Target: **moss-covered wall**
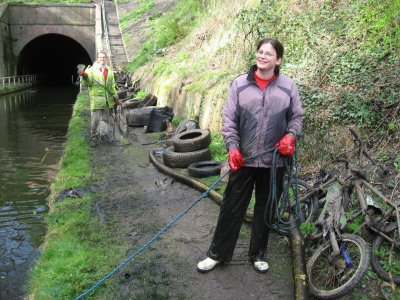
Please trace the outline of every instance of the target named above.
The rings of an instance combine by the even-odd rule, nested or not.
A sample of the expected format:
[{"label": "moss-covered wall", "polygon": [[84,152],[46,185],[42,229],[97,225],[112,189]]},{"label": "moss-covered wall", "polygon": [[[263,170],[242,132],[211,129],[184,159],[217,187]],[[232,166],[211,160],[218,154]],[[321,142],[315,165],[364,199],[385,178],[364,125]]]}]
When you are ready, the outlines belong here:
[{"label": "moss-covered wall", "polygon": [[[172,107],[175,115],[179,116],[199,119],[200,123],[204,122],[204,114],[201,114],[201,107],[204,100],[201,94],[189,91],[184,88],[187,82],[177,81],[172,77],[165,80],[156,80],[151,73],[146,73],[144,72],[136,74],[139,76],[134,78],[134,81],[139,81],[140,89],[149,93],[156,95],[158,99],[158,106],[168,106]],[[208,124],[203,124],[204,129],[208,127]]]}]

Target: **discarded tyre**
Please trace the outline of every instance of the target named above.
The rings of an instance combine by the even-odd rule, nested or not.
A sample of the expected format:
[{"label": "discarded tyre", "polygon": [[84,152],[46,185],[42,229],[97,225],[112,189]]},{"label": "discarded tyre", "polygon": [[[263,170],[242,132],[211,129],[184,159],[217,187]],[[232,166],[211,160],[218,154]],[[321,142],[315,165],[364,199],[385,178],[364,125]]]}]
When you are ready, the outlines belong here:
[{"label": "discarded tyre", "polygon": [[167,147],[163,156],[164,162],[166,166],[174,168],[187,168],[191,164],[196,162],[210,160],[211,158],[211,153],[209,148],[202,149],[197,151],[187,152],[175,152],[173,147]]},{"label": "discarded tyre", "polygon": [[211,176],[215,175],[219,175],[221,166],[221,162],[213,161],[199,161],[201,162],[196,162],[189,165],[188,170],[188,172],[190,176],[199,178]]},{"label": "discarded tyre", "polygon": [[192,119],[186,119],[182,121],[181,121],[178,126],[175,130],[173,134],[173,138],[174,137],[179,134],[187,131],[195,129],[199,129],[199,125],[197,121]]},{"label": "discarded tyre", "polygon": [[167,129],[167,125],[166,120],[172,121],[174,115],[171,107],[166,106],[164,107],[157,107],[155,108],[151,111],[149,120],[147,124],[146,132],[158,132],[163,131]]},{"label": "discarded tyre", "polygon": [[189,130],[177,135],[173,138],[173,142],[174,148],[176,152],[190,152],[195,151],[206,148],[210,145],[211,141],[210,131],[203,129],[192,129],[194,130]]},{"label": "discarded tyre", "polygon": [[132,127],[139,126],[144,126],[148,124],[150,117],[150,115],[155,106],[148,106],[150,107],[137,108],[128,110],[127,119],[126,119],[129,126],[134,126]]},{"label": "discarded tyre", "polygon": [[168,147],[173,147],[173,142],[171,138],[170,139],[166,139],[165,142],[165,146]]},{"label": "discarded tyre", "polygon": [[129,99],[123,102],[122,107],[128,109],[134,109],[143,107],[144,99],[140,98],[135,98],[133,99]]},{"label": "discarded tyre", "polygon": [[[378,275],[382,279],[389,283],[393,281],[396,285],[400,284],[400,277],[397,272],[392,272],[392,268],[398,268],[397,263],[398,265],[399,250],[397,246],[399,244],[396,242],[394,243],[394,247],[392,251],[392,242],[383,237],[378,234],[372,245],[371,265],[373,269]],[[398,226],[397,222],[390,222],[385,229],[385,234],[394,241],[398,234],[397,230]]]},{"label": "discarded tyre", "polygon": [[350,258],[350,267],[341,254],[334,256],[332,255],[333,251],[331,244],[329,240],[324,243],[316,249],[314,253],[310,258],[307,264],[307,271],[310,291],[313,296],[319,299],[337,299],[344,296],[360,283],[368,268],[370,261],[370,249],[366,242],[359,236],[352,234],[342,234],[341,238],[338,242],[340,247],[344,247]]}]

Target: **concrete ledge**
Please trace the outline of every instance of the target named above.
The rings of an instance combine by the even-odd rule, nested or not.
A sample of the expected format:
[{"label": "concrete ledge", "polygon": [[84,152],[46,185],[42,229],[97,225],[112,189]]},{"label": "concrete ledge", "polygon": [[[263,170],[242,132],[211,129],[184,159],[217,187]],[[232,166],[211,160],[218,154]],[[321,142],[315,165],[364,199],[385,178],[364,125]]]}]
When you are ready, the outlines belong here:
[{"label": "concrete ledge", "polygon": [[33,86],[33,84],[21,84],[19,85],[7,87],[1,88],[0,86],[0,95],[3,95],[15,92],[29,88]]}]

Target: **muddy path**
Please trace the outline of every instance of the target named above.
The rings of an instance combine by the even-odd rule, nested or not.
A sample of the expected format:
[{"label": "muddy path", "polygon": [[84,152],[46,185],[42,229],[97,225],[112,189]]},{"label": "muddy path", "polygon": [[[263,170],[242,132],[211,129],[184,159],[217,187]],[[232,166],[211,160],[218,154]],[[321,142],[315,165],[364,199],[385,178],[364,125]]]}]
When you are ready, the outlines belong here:
[{"label": "muddy path", "polygon": [[[266,274],[256,273],[246,258],[250,234],[250,226],[244,223],[232,262],[222,266],[207,274],[201,274],[196,271],[196,263],[204,258],[215,229],[219,206],[207,198],[200,202],[155,242],[110,279],[117,283],[117,288],[104,295],[105,299],[294,299],[290,249],[284,238],[273,234],[270,239],[268,255],[271,270]],[[94,149],[92,189],[95,193],[96,200],[93,207],[93,212],[116,236],[132,245],[127,257],[149,240],[162,228],[199,198],[201,193],[180,183],[161,173],[149,162],[148,152],[159,146],[140,144],[157,140],[157,135],[144,133],[142,128],[130,128],[130,139],[133,143],[127,146],[101,145]]]}]

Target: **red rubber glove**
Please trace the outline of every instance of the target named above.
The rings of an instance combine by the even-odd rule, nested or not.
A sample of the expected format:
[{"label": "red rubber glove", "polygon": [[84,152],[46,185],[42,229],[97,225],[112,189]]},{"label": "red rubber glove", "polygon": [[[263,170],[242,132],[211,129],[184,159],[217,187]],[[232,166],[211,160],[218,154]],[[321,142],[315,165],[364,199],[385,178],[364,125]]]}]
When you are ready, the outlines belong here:
[{"label": "red rubber glove", "polygon": [[231,149],[228,154],[228,160],[230,168],[233,172],[235,172],[241,168],[243,166],[244,162],[241,152],[237,149]]},{"label": "red rubber glove", "polygon": [[88,74],[83,70],[79,70],[78,72],[80,76],[81,76],[85,78],[89,77],[88,76]]},{"label": "red rubber glove", "polygon": [[292,134],[287,134],[281,138],[281,140],[273,147],[277,147],[280,154],[284,156],[291,156],[294,154],[295,148],[295,139]]}]

